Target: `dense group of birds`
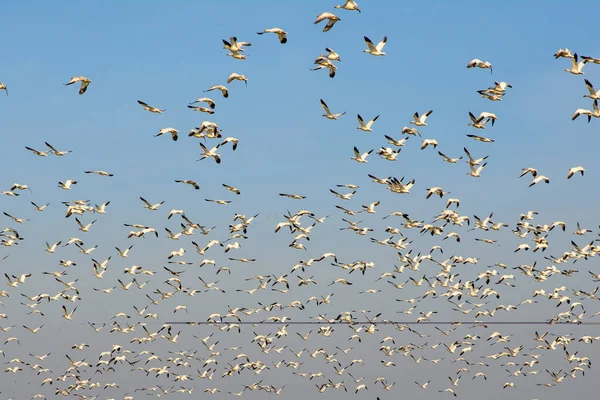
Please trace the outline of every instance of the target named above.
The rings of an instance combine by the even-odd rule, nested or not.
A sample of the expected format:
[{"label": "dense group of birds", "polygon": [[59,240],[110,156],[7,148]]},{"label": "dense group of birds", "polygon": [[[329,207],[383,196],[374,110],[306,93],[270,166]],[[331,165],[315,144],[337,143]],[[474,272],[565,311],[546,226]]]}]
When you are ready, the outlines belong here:
[{"label": "dense group of birds", "polygon": [[[17,398],[76,397],[81,399],[166,397],[175,398],[174,394],[231,396],[300,395],[302,389],[337,396],[358,394],[390,400],[411,389],[460,398],[463,387],[484,383],[492,390],[514,390],[532,381],[542,391],[583,378],[593,365],[586,352],[600,337],[560,332],[552,327],[575,326],[597,315],[599,272],[581,266],[600,252],[590,227],[557,221],[536,221],[537,211],[523,212],[512,225],[496,219],[493,212],[481,217],[460,212],[461,200],[440,186],[428,186],[408,177],[375,176],[365,171],[374,194],[382,187],[395,194],[443,199],[444,210],[427,221],[412,218],[404,209],[382,216],[388,225],[382,233],[368,226],[382,202],[376,201],[357,207],[347,206],[360,188],[357,184],[333,182],[330,191],[336,203],[331,215],[318,215],[303,207],[304,194],[277,193],[299,209],[286,212],[274,227],[274,235],[291,235],[288,251],[303,255],[296,264],[256,273],[265,256],[245,250],[246,257],[236,257],[262,215],[236,213],[222,226],[203,226],[193,214],[161,200],[159,194],[139,198],[139,207],[149,213],[162,213],[167,227],[125,221],[128,233],[113,235],[115,249],[102,249],[85,239],[96,223],[117,204],[85,200],[79,180],[58,180],[57,187],[75,196],[59,205],[28,200],[27,190],[38,199],[44,196],[22,182],[2,191],[5,218],[0,236],[3,250],[0,266],[8,286],[0,292],[0,351],[4,364],[0,394]],[[421,138],[435,115],[433,110],[422,110],[396,135],[381,135],[387,142],[375,152],[385,161],[396,161],[403,149],[419,139],[421,151],[437,151],[441,167],[447,165],[473,177],[484,179],[489,153],[464,147],[464,154],[448,156],[434,138]],[[375,265],[367,253],[361,260],[330,252],[309,257],[311,233],[337,220],[342,234],[354,233],[390,250],[389,265]],[[45,242],[48,261],[39,271],[24,271],[18,260],[20,252],[40,244],[29,242],[21,227],[34,225],[40,211],[73,220],[73,237]],[[483,246],[498,246],[497,233],[511,229],[521,242],[509,253],[535,253],[543,257],[529,265],[482,265],[477,256],[450,254],[443,247],[475,240]],[[244,138],[224,137],[217,122],[205,121],[190,131],[186,140],[199,139],[200,160],[211,159],[225,169],[228,158],[243,150]],[[493,325],[505,314],[521,308],[536,320],[540,304],[556,311],[544,324],[525,328],[526,335],[515,335],[508,325]],[[121,291],[123,296],[110,320],[100,321],[78,310],[94,292],[108,298]],[[171,252],[157,256],[155,265],[145,267],[131,264],[139,240],[172,242]],[[224,83],[206,88],[205,93],[218,93],[220,98],[199,97],[186,107],[210,116],[232,94]],[[328,11],[317,16],[314,25],[326,21],[325,33],[343,20],[343,12],[362,12],[354,0],[334,7],[342,17]],[[494,112],[465,113],[465,125],[484,132],[502,120]],[[561,49],[553,57],[571,59],[570,74],[581,75],[586,64],[600,64],[600,60]],[[476,91],[484,100],[501,101],[514,89],[510,83],[493,79],[489,88]],[[315,59],[313,70],[325,69],[333,79],[342,58],[330,47]],[[69,157],[71,152],[46,141],[44,145],[23,143],[33,157]],[[242,63],[251,44],[234,37],[222,41],[226,55]],[[572,117],[598,118],[600,92],[585,78],[593,109],[577,109]],[[84,338],[65,348],[52,344],[61,328]],[[384,58],[387,35],[376,44],[365,35],[366,54]],[[531,176],[530,187],[551,180],[535,167],[525,166],[519,177]],[[79,96],[95,89],[89,77],[74,76],[65,85],[79,85]],[[377,296],[382,307],[394,311],[360,310],[362,296]],[[379,114],[367,120],[358,114],[356,130],[374,134]],[[349,148],[350,160],[365,164],[374,150],[354,147]],[[349,116],[319,98],[326,119],[335,121]],[[559,250],[549,245],[554,236],[574,234],[570,248]],[[35,353],[20,343],[26,335],[49,338],[47,346],[34,345]],[[255,33],[276,35],[280,44],[288,47],[288,31],[271,27]],[[585,168],[574,164],[560,179],[584,179]],[[32,204],[28,218],[7,209],[17,202]],[[438,241],[428,252],[416,252],[417,237]],[[180,130],[167,126],[154,135],[178,141]],[[200,191],[203,182],[179,177],[173,181]],[[33,293],[27,288],[31,280],[44,280],[45,293]],[[491,61],[471,60],[465,67],[493,70]],[[211,304],[212,314],[201,316],[194,310],[198,302]],[[201,197],[222,207],[232,203],[216,194]],[[144,111],[160,114],[168,111],[138,99]],[[242,81],[250,88],[247,76],[232,72],[225,84]],[[85,174],[111,179],[114,173],[102,170],[84,170]],[[440,367],[452,375],[430,380],[430,370]],[[491,146],[496,139],[469,133],[467,137]],[[409,368],[421,371],[417,381],[402,379]],[[239,188],[223,183],[223,189],[243,198]],[[518,288],[527,281],[537,288],[531,293]],[[27,315],[26,324],[13,324],[17,314]],[[576,288],[567,283],[585,274]],[[244,304],[235,304],[234,290]],[[266,36],[260,46],[272,46]],[[308,288],[319,295],[304,296]]]}]

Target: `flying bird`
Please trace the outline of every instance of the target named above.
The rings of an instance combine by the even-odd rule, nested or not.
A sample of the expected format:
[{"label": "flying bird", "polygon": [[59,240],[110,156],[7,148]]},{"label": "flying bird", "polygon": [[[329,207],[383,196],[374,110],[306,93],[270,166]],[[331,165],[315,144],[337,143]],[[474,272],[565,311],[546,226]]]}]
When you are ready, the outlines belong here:
[{"label": "flying bird", "polygon": [[85,93],[89,85],[92,81],[88,78],[83,76],[76,76],[69,79],[71,80],[64,85],[67,86],[78,82],[82,82],[81,83],[79,90],[79,94],[81,95]]}]

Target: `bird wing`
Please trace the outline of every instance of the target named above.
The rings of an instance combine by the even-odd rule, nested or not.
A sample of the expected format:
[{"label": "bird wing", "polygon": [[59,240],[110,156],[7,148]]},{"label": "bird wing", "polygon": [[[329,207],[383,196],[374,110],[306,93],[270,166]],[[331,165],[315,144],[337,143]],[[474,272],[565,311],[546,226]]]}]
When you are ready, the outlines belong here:
[{"label": "bird wing", "polygon": [[326,103],[321,99],[320,100],[321,104],[327,114],[327,115],[331,115],[331,112],[328,107]]},{"label": "bird wing", "polygon": [[378,52],[382,52],[381,51],[385,45],[387,41],[387,36],[384,36],[383,40],[378,43],[376,47],[376,49]]},{"label": "bird wing", "polygon": [[370,39],[368,37],[364,36],[364,39],[371,52],[377,52],[378,50],[374,45]]},{"label": "bird wing", "polygon": [[585,83],[587,88],[591,95],[595,95],[596,93],[593,86],[589,80],[587,79],[585,79]]},{"label": "bird wing", "polygon": [[366,126],[361,116],[359,115],[361,114],[357,114],[357,118],[359,123],[361,126],[362,127],[366,127]]}]

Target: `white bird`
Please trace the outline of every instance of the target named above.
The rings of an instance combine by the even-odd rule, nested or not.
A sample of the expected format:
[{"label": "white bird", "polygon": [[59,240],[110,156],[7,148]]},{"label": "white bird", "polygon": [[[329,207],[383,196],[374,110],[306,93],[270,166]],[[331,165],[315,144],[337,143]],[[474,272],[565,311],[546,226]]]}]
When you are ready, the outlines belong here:
[{"label": "white bird", "polygon": [[81,82],[79,93],[81,95],[86,92],[87,88],[92,81],[90,79],[83,76],[76,76],[69,79],[71,80],[64,85],[66,86],[79,82]]},{"label": "white bird", "polygon": [[598,100],[594,100],[593,107],[593,111],[592,111],[585,109],[577,109],[573,115],[571,120],[574,120],[580,116],[581,115],[587,115],[588,123],[590,122],[592,117],[599,118],[600,118],[600,110],[598,107]]},{"label": "white bird", "polygon": [[360,163],[367,163],[367,161],[366,159],[368,155],[372,153],[373,149],[372,149],[369,151],[362,154],[361,155],[359,151],[356,146],[353,148],[355,156],[350,158]]},{"label": "white bird", "polygon": [[575,166],[577,167],[570,168],[568,172],[568,179],[570,179],[574,174],[579,173],[582,175],[580,176],[584,176],[585,169],[581,166]]},{"label": "white bird", "polygon": [[429,146],[431,146],[434,148],[436,148],[438,144],[438,142],[434,139],[424,139],[420,148],[422,150],[423,150]]},{"label": "white bird", "polygon": [[298,195],[300,194],[295,194],[279,193],[279,196],[286,197],[293,199],[297,199],[298,200],[307,198],[305,197],[307,196]]},{"label": "white bird", "polygon": [[327,53],[326,59],[330,60],[335,61],[341,62],[341,58],[338,53],[337,53],[332,49],[328,47],[324,49],[328,54]]},{"label": "white bird", "polygon": [[336,120],[341,116],[345,115],[347,111],[343,111],[345,112],[335,114],[331,113],[331,112],[326,103],[321,99],[320,98],[320,102],[325,111],[325,115],[324,113],[322,116],[332,120]]},{"label": "white bird", "polygon": [[84,225],[80,222],[78,218],[76,216],[75,220],[76,222],[79,226],[80,227],[79,230],[83,232],[88,232],[91,227],[96,221],[97,220],[95,220],[90,223],[86,225]]},{"label": "white bird", "polygon": [[71,186],[72,185],[77,184],[77,181],[75,180],[66,180],[65,182],[59,181],[58,184],[59,187],[65,190],[70,190]]},{"label": "white bird", "polygon": [[334,6],[334,8],[339,9],[343,9],[351,11],[357,11],[360,13],[361,11],[357,3],[353,0],[345,0],[345,3],[342,5],[338,5]]},{"label": "white bird", "polygon": [[45,208],[49,206],[49,203],[41,206],[38,206],[36,203],[32,202],[30,203],[35,207],[37,211],[44,211]]},{"label": "white bird", "polygon": [[467,64],[467,68],[471,68],[476,67],[484,69],[488,68],[492,74],[492,64],[488,61],[484,61],[477,59],[473,59]]},{"label": "white bird", "polygon": [[114,176],[114,174],[104,171],[99,170],[95,171],[89,170],[91,171],[83,171],[87,174],[95,174],[97,175],[110,177]]},{"label": "white bird", "polygon": [[145,203],[146,204],[144,207],[144,208],[148,208],[149,210],[156,211],[158,208],[159,207],[164,204],[165,201],[163,201],[159,203],[153,205],[151,204],[145,199],[141,197],[139,197],[141,201]]},{"label": "white bird", "polygon": [[471,171],[466,174],[474,177],[479,177],[483,169],[487,164],[488,163],[485,163],[481,165],[476,169],[475,170],[475,166],[471,164],[469,164],[470,170]]},{"label": "white bird", "polygon": [[63,156],[72,152],[72,150],[66,151],[59,151],[47,142],[45,142],[45,145],[49,148],[51,153],[57,156]]},{"label": "white bird", "polygon": [[530,187],[542,181],[543,181],[548,184],[549,183],[550,183],[549,179],[545,176],[541,175],[537,175],[529,186]]},{"label": "white bird", "polygon": [[257,34],[261,35],[265,33],[272,33],[277,34],[279,40],[281,44],[283,44],[287,43],[287,32],[279,28],[275,27],[276,28],[272,28],[266,29],[261,32],[257,32]]},{"label": "white bird", "polygon": [[322,14],[318,15],[314,23],[315,24],[317,24],[327,19],[328,21],[324,28],[323,27],[323,32],[326,32],[332,29],[336,22],[340,21],[341,19],[332,13],[328,12],[323,12]]},{"label": "white bird", "polygon": [[48,242],[46,242],[46,251],[49,253],[55,253],[56,248],[63,242],[61,241],[58,242],[51,245],[48,244]]},{"label": "white bird", "polygon": [[330,192],[339,198],[343,200],[350,200],[350,198],[356,193],[356,189],[351,192],[346,194],[341,194],[331,189],[330,188]]},{"label": "white bird", "polygon": [[228,88],[222,85],[215,85],[206,90],[203,91],[205,92],[209,92],[214,90],[218,90],[221,91],[222,95],[224,98],[228,98],[229,94],[228,92]]},{"label": "white bird", "polygon": [[130,250],[132,249],[133,245],[131,245],[123,251],[122,251],[117,247],[114,248],[117,250],[119,256],[125,258],[127,258]]},{"label": "white bird", "polygon": [[373,124],[379,117],[379,115],[378,115],[365,124],[363,119],[359,113],[357,116],[357,118],[360,126],[355,129],[361,130],[367,132],[371,132],[372,130],[371,128]]},{"label": "white bird", "polygon": [[247,85],[248,80],[246,76],[241,74],[235,73],[231,73],[227,80],[227,83],[231,83],[234,80],[238,80],[245,81],[243,82]]},{"label": "white bird", "polygon": [[217,154],[217,151],[221,144],[218,144],[214,147],[209,150],[201,143],[199,143],[199,144],[203,151],[203,153],[198,161],[202,160],[206,158],[210,158],[210,157],[214,158],[216,163],[219,164],[221,163],[221,159],[219,154]]},{"label": "white bird", "polygon": [[215,103],[213,100],[207,97],[201,97],[203,98],[198,98],[193,102],[189,104],[194,104],[201,103],[203,102],[208,104],[208,106],[212,109],[214,109],[216,104]]},{"label": "white bird", "polygon": [[146,103],[139,100],[137,100],[138,104],[142,105],[145,108],[143,109],[153,113],[157,113],[159,114],[165,112],[163,111],[167,111],[165,109],[161,109],[151,106],[150,106]]},{"label": "white bird", "polygon": [[584,80],[585,84],[590,94],[586,94],[582,97],[587,97],[596,100],[600,99],[600,90],[596,91],[594,87],[590,81],[586,79]]},{"label": "white bird", "polygon": [[384,37],[375,47],[372,41],[366,36],[364,36],[364,40],[366,43],[368,47],[369,48],[362,51],[365,52],[375,56],[385,56],[386,53],[382,51],[387,41],[387,36],[384,36]]},{"label": "white bird", "polygon": [[224,139],[224,140],[220,145],[222,146],[230,142],[232,143],[232,150],[235,151],[239,142],[239,141],[237,138],[233,137],[228,137]]},{"label": "white bird", "polygon": [[1,82],[0,83],[0,90],[5,90],[7,97],[8,95],[8,91],[6,85]]},{"label": "white bird", "polygon": [[564,49],[560,48],[559,49],[554,55],[555,59],[562,58],[560,57],[567,58],[573,58],[573,55],[571,51],[567,48]]},{"label": "white bird", "polygon": [[196,181],[190,180],[175,180],[176,183],[180,183],[187,184],[191,186],[196,190],[199,190],[200,188]]},{"label": "white bird", "polygon": [[42,157],[46,157],[48,154],[48,152],[39,151],[27,146],[25,146],[26,149],[32,152],[36,155]]},{"label": "white bird", "polygon": [[160,135],[167,134],[171,134],[173,142],[178,140],[178,134],[179,130],[176,129],[171,127],[167,127],[169,128],[164,128],[160,129],[159,133],[155,135],[155,137],[162,136]]},{"label": "white bird", "polygon": [[578,62],[578,56],[576,52],[571,60],[572,64],[572,65],[570,69],[565,69],[565,71],[571,73],[571,74],[580,75],[584,74],[582,70],[584,66],[587,61],[585,58],[582,62]]},{"label": "white bird", "polygon": [[449,163],[456,163],[463,158],[462,156],[458,158],[451,158],[447,156],[443,153],[439,151],[438,152],[438,153],[444,160],[445,161]]},{"label": "white bird", "polygon": [[419,117],[419,113],[417,111],[413,116],[414,120],[410,121],[410,123],[415,125],[418,126],[427,126],[426,121],[427,117],[432,114],[433,110],[430,110],[425,113]]}]

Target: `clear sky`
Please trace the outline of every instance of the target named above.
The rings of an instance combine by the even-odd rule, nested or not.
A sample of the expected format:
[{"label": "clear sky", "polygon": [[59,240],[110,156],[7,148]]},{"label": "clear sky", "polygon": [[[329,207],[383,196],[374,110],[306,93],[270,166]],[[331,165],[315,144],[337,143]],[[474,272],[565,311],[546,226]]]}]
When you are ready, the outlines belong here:
[{"label": "clear sky", "polygon": [[[249,322],[284,315],[295,321],[312,321],[320,314],[334,319],[340,312],[360,309],[389,320],[415,321],[421,312],[434,311],[431,321],[474,321],[474,312],[464,315],[440,295],[423,299],[410,314],[398,313],[411,305],[394,299],[420,298],[427,289],[410,283],[398,290],[378,276],[403,264],[397,250],[370,242],[389,237],[386,226],[398,227],[412,243],[401,254],[427,255],[433,245],[441,245],[445,253],[433,252],[433,259],[440,262],[453,256],[478,257],[477,265],[457,264],[454,270],[462,284],[488,269],[515,276],[514,287],[477,281],[498,291],[501,298],[469,299],[485,310],[530,299],[534,290],[566,287],[564,294],[585,305],[585,321],[594,322],[598,304],[572,292],[597,288],[588,271],[600,273],[593,258],[555,266],[561,270],[578,269],[572,276],[554,275],[541,284],[511,268],[536,262],[539,271],[552,264],[543,257],[572,251],[571,239],[582,247],[598,236],[599,119],[570,119],[577,108],[591,109],[584,77],[600,88],[600,65],[586,64],[580,77],[566,72],[571,60],[551,57],[561,47],[585,56],[600,57],[596,26],[588,21],[600,11],[597,2],[486,2],[467,1],[416,3],[361,0],[361,13],[334,9],[335,1],[256,1],[12,2],[3,6],[1,79],[9,95],[0,94],[3,169],[0,191],[9,190],[13,182],[30,186],[17,197],[0,196],[0,210],[28,221],[20,225],[2,215],[0,228],[15,228],[24,240],[12,247],[0,247],[0,271],[9,275],[33,274],[17,287],[3,286],[9,297],[0,297],[0,328],[16,326],[0,335],[5,363],[15,358],[53,370],[39,375],[28,365],[14,362],[0,370],[0,393],[18,399],[69,387],[75,378],[38,388],[44,377],[58,378],[70,367],[65,355],[94,364],[79,370],[78,377],[103,384],[118,381],[120,388],[82,390],[73,393],[117,399],[139,387],[219,388],[222,399],[261,379],[293,398],[331,380],[344,383],[352,394],[357,385],[349,375],[364,377],[369,389],[355,397],[388,399],[399,394],[453,397],[437,391],[452,387],[462,399],[480,398],[482,389],[498,400],[511,390],[522,398],[560,399],[571,393],[590,393],[599,374],[592,368],[551,388],[536,385],[553,381],[545,370],[570,372],[578,363],[566,361],[564,350],[535,350],[534,331],[576,337],[600,335],[597,326],[518,326],[460,327],[446,337],[432,326],[414,327],[423,337],[382,324],[374,334],[360,332],[362,343],[347,339],[355,332],[338,324],[330,338],[317,335],[318,326],[289,326],[289,336],[273,342],[278,352],[260,353],[252,332],[275,335],[278,326],[242,326],[242,332],[220,332],[213,327],[173,326],[181,335],[176,344],[163,339],[144,345],[129,342],[145,334],[139,325],[132,333],[108,333],[115,319],[122,325],[144,322],[152,333],[167,321],[204,320],[212,313],[227,314],[227,306],[253,308],[279,301],[283,305],[335,293],[330,303],[240,316]],[[410,218],[428,223],[444,209],[447,197],[461,199],[457,213],[470,217],[471,226],[446,226],[441,236],[420,235],[418,229],[405,229],[401,217],[382,218],[395,210],[410,214]],[[545,253],[512,252],[521,242],[534,246],[532,233],[523,239],[511,234],[522,213],[537,211],[533,226],[565,221],[567,229],[548,232],[549,248]],[[229,144],[218,149],[223,162],[200,160],[199,139],[187,135],[204,121],[218,122],[223,135],[240,139],[236,152]],[[483,321],[545,321],[570,307],[538,296],[535,303],[519,305],[517,311],[501,311]],[[273,232],[286,213],[306,209],[327,220],[314,226],[304,252],[287,246],[294,240],[288,228]],[[465,359],[490,364],[456,373],[464,365],[442,345],[410,351],[415,358],[443,359],[416,363],[396,349],[402,346],[470,341],[464,335],[480,335]],[[384,135],[400,139],[414,112],[433,111],[419,137],[410,137],[395,162],[382,160],[375,152],[388,145]],[[64,282],[76,281],[81,299],[73,303],[64,299],[36,306],[45,316],[29,314],[27,296],[61,291],[64,286],[42,271],[67,271]],[[164,266],[182,272],[182,286],[204,290],[198,276],[225,289],[188,296],[179,292],[154,307],[145,295],[158,299],[155,291],[172,292]],[[106,214],[79,216],[84,225],[98,219],[88,232],[82,233],[62,202],[88,198],[92,205],[110,201]],[[345,367],[354,359],[365,359],[340,375],[321,357],[301,356],[299,369],[273,366],[280,360],[291,361],[304,346],[312,353],[322,347]],[[190,220],[215,229],[209,234],[169,240],[164,228],[179,232],[181,217],[166,218],[171,209],[183,209]],[[115,364],[115,371],[95,374],[98,355],[117,343],[134,353],[123,354],[136,365]],[[288,293],[259,290],[253,295],[235,291],[258,286],[252,275],[287,274],[291,285]],[[334,251],[340,263],[374,262],[374,268],[349,274],[326,259],[302,271],[289,272],[300,261],[318,257]],[[210,353],[193,335],[204,337],[213,332],[220,354],[213,381],[197,377]],[[271,367],[259,375],[247,370],[232,377],[220,378],[241,351]],[[410,195],[394,194],[369,179],[367,175],[416,179]],[[334,80],[312,63],[329,46],[341,56]],[[441,267],[426,259],[416,272],[407,268],[392,280],[396,284],[425,275],[433,281]],[[246,61],[229,58],[221,40],[233,36],[253,44],[245,49]],[[133,277],[121,272],[135,264],[157,274],[135,278],[148,286],[122,291],[117,278],[128,284]],[[247,239],[229,237],[234,214],[258,215],[248,228]],[[492,86],[495,80],[512,84],[501,102],[485,101],[476,91]],[[476,158],[490,156],[480,178],[469,177],[463,150],[465,145]],[[178,382],[134,369],[170,365],[172,375],[191,374],[193,382]],[[484,218],[493,211],[493,221],[510,225],[499,231],[471,231],[474,215]],[[84,248],[99,247],[89,256],[72,246],[58,248],[55,254],[45,253],[45,242],[65,244],[72,237],[82,238]],[[470,128],[468,113],[494,112],[499,119],[482,130]],[[156,227],[160,238],[127,238],[127,223]],[[214,116],[193,111],[185,105],[208,94],[216,103]],[[189,368],[168,363],[169,352],[199,349]],[[232,72],[246,75],[248,82],[232,81],[228,99],[205,89],[224,83]],[[515,365],[481,357],[524,345]],[[212,239],[241,246],[225,254],[219,246],[197,255],[190,240],[202,246]],[[46,150],[45,142],[72,152],[63,157],[37,157],[24,147]],[[324,10],[342,18],[328,33],[312,21]],[[384,58],[365,54],[364,35],[376,43],[387,35]],[[530,176],[518,178],[523,167],[535,167],[551,181],[529,188]],[[544,354],[528,376],[509,376],[530,358],[522,354]],[[64,83],[81,74],[93,80],[83,95]],[[572,341],[568,353],[598,357],[595,346]],[[357,210],[379,200],[375,214],[344,215],[335,205]],[[112,256],[104,279],[94,278],[91,258],[100,261]],[[272,34],[258,36],[256,32],[277,26],[289,32],[285,46]],[[167,255],[181,247],[191,265],[167,264]],[[337,184],[360,186],[350,201],[339,200],[328,191],[350,192]],[[386,336],[394,336],[396,352],[389,357],[378,351]],[[357,113],[367,120],[379,115],[370,133],[357,130]],[[319,99],[326,101],[333,113],[348,112],[335,122],[324,118]],[[362,152],[374,149],[365,165],[351,161],[354,145]],[[342,217],[374,230],[363,236],[352,233]],[[510,342],[491,345],[487,338],[494,330],[512,336]],[[167,126],[179,129],[179,141],[155,134]],[[493,70],[465,67],[474,58],[492,62]],[[451,193],[425,200],[426,190],[436,185]],[[584,166],[586,175],[567,180],[569,167]],[[419,150],[421,139],[437,139],[438,149]],[[137,99],[167,111],[158,115],[143,110]],[[156,212],[144,208],[140,195],[152,203],[166,202]],[[157,320],[136,315],[133,305],[159,315]],[[162,361],[145,364],[144,350],[155,351]],[[467,133],[494,138],[495,143],[480,143],[466,137]],[[436,151],[462,158],[457,164],[444,163]],[[71,322],[60,317],[63,303],[69,311],[78,306]],[[124,248],[134,245],[129,258],[119,258],[114,247]],[[396,384],[389,393],[375,379],[380,376]],[[177,179],[197,180],[200,190],[173,182]],[[57,187],[57,181],[77,180],[69,192]],[[341,276],[355,283],[351,286],[327,285]],[[298,276],[317,280],[317,285],[297,286]],[[113,177],[84,174],[88,169],[113,172]],[[460,234],[461,242],[441,239],[452,230]],[[294,201],[277,193],[298,193],[307,199]],[[574,236],[577,222],[593,232]],[[311,380],[291,372],[324,373]],[[322,396],[334,398],[342,392],[329,387]],[[240,189],[239,197],[221,187],[223,183]],[[269,393],[246,391],[243,396],[254,399]],[[205,199],[232,200],[228,205],[209,204]],[[87,323],[108,324],[96,334]],[[237,263],[228,257],[257,259],[252,263]],[[414,385],[432,379],[426,393]],[[75,267],[60,267],[60,259],[75,261]],[[51,205],[38,213],[30,202]],[[176,305],[187,305],[188,312],[172,313]],[[16,365],[24,369],[14,374],[1,372]],[[84,350],[70,349],[74,343],[90,343]],[[110,295],[94,290],[118,286]],[[21,327],[44,327],[35,335]],[[474,238],[491,238],[495,244],[478,243]],[[501,389],[504,382],[514,382],[517,389]],[[53,354],[42,362],[29,355]],[[203,259],[215,260],[216,265],[198,266]],[[447,380],[462,375],[457,388]],[[471,377],[484,370],[489,380]],[[385,369],[381,361],[394,361],[396,365]],[[312,330],[310,341],[297,337]],[[355,348],[346,355],[335,347]],[[315,222],[303,216],[303,228]],[[224,265],[232,271],[214,275]],[[111,319],[121,311],[131,316]]]}]

